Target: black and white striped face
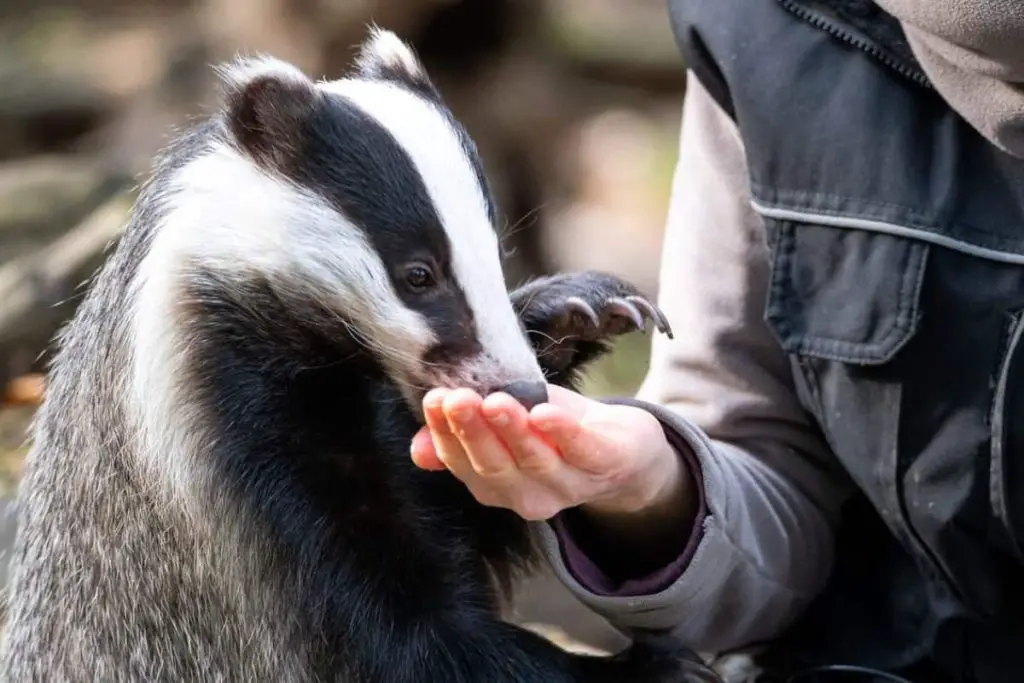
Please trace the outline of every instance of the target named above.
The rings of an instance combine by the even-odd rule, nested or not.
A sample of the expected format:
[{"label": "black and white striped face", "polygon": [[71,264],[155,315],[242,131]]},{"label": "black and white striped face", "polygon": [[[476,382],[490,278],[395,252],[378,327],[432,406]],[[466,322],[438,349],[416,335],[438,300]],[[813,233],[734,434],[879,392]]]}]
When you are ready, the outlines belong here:
[{"label": "black and white striped face", "polygon": [[344,320],[351,334],[367,347],[416,407],[427,389],[438,386],[468,386],[485,393],[515,382],[539,382],[544,378],[513,311],[503,280],[493,205],[473,143],[444,107],[412,51],[391,33],[375,30],[364,46],[355,76],[340,80],[316,83],[291,66],[271,59],[240,61],[223,70],[228,87],[223,118],[228,135],[181,169],[165,201],[171,208],[144,267],[150,281],[163,277],[184,259],[223,272],[257,275],[294,296],[305,297]]}]

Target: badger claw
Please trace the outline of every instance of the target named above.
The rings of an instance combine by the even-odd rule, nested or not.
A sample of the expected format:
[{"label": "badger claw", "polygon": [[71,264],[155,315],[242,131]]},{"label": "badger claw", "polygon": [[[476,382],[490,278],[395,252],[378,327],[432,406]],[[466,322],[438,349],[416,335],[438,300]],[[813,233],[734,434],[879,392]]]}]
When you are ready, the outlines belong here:
[{"label": "badger claw", "polygon": [[625,298],[638,308],[642,310],[644,314],[653,321],[657,330],[665,335],[670,339],[674,338],[671,326],[663,312],[644,298],[640,296],[630,295]]},{"label": "badger claw", "polygon": [[645,326],[644,318],[638,309],[634,306],[632,302],[626,299],[618,297],[613,297],[606,300],[606,308],[613,314],[628,318],[632,321],[638,330],[643,330]]},{"label": "badger claw", "polygon": [[[606,299],[602,308],[612,315],[629,319],[638,330],[645,330],[645,319],[649,319],[655,324],[655,329],[673,339],[673,333],[666,317],[663,312],[643,297],[638,295],[615,296]],[[577,313],[585,317],[593,328],[601,329],[601,322],[600,317],[593,307],[581,297],[571,296],[564,299],[564,306],[569,313]]]},{"label": "badger claw", "polygon": [[591,306],[587,302],[577,296],[572,296],[565,299],[565,305],[570,312],[576,312],[581,314],[586,317],[591,324],[596,328],[600,328],[601,323],[598,315]]}]

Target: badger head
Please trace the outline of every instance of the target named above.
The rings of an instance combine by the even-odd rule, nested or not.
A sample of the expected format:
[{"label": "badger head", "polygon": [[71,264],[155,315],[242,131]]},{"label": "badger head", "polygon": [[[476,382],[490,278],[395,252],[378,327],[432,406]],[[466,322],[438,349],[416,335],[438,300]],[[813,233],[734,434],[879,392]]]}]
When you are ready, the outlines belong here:
[{"label": "badger head", "polygon": [[162,192],[165,217],[142,270],[147,295],[139,302],[138,334],[152,336],[166,307],[154,303],[155,292],[175,292],[174,280],[203,274],[231,283],[261,282],[295,313],[275,322],[279,330],[303,328],[324,338],[347,336],[398,386],[417,415],[423,395],[432,387],[471,387],[483,394],[503,389],[520,396],[544,396],[543,375],[511,305],[502,272],[494,205],[473,143],[442,102],[413,51],[390,32],[374,29],[362,48],[354,73],[340,80],[315,82],[291,65],[269,58],[239,60],[221,69],[226,86],[215,137],[172,174],[172,182]]}]

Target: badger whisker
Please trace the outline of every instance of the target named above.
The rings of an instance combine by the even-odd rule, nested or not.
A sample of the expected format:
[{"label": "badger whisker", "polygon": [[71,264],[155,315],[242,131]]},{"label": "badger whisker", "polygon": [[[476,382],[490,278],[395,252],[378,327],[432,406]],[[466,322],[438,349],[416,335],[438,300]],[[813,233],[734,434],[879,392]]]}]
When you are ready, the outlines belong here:
[{"label": "badger whisker", "polygon": [[503,242],[509,239],[526,227],[526,221],[533,217],[538,213],[545,208],[547,203],[545,202],[526,212],[514,223],[510,225],[506,224],[505,228],[502,229],[499,236],[499,241]]}]

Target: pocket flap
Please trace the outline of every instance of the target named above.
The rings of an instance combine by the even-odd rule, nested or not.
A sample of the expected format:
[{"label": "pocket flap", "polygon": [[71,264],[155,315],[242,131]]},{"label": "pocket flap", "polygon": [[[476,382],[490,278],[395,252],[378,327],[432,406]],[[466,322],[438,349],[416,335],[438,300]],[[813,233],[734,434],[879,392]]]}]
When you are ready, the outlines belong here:
[{"label": "pocket flap", "polygon": [[766,218],[772,251],[772,270],[765,318],[786,352],[869,366],[887,362],[913,337],[918,324],[920,294],[929,247],[926,243],[882,233]]}]

